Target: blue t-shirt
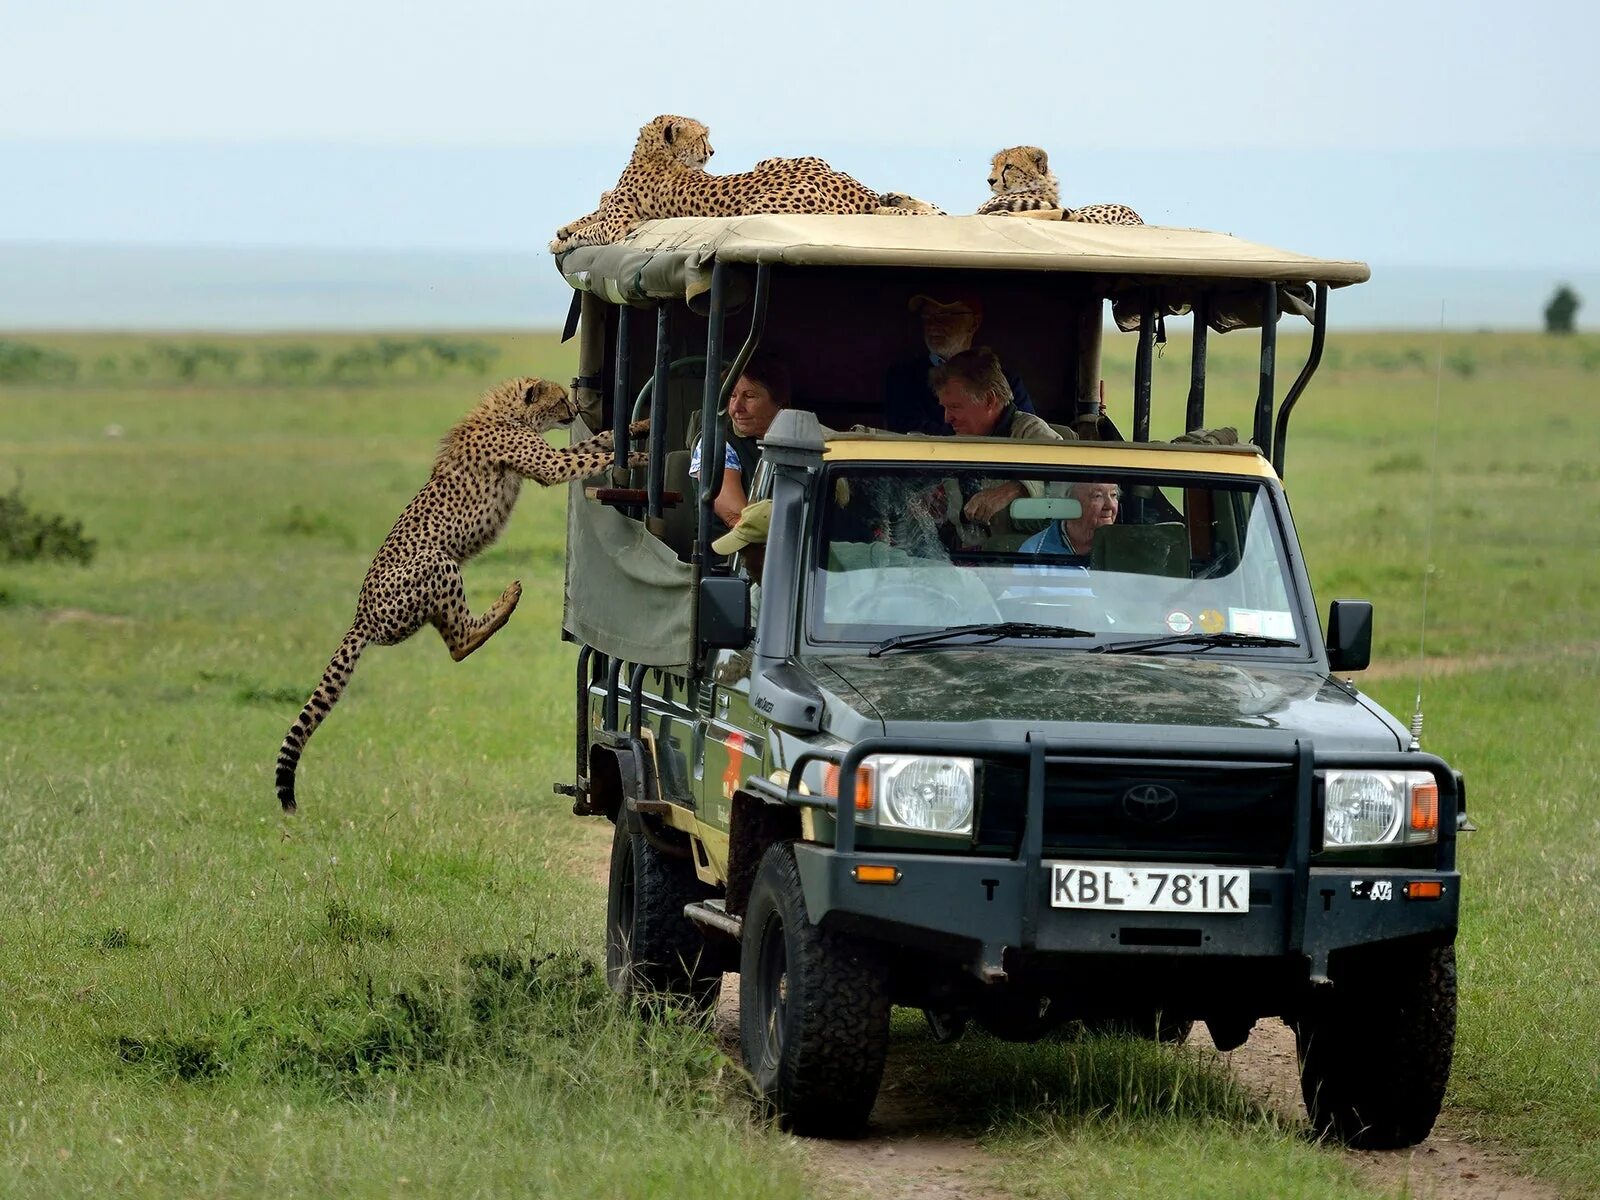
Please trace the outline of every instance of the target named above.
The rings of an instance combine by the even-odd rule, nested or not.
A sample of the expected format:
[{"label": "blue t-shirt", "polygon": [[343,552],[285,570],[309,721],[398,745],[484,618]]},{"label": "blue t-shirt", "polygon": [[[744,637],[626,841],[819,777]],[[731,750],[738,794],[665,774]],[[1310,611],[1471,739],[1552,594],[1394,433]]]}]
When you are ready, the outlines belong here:
[{"label": "blue t-shirt", "polygon": [[[1035,565],[1020,565],[1015,568],[1020,581],[1007,589],[1007,598],[1016,599],[1026,597],[1045,599],[1052,597],[1094,596],[1089,569],[1084,565],[1052,562]],[[1066,538],[1062,522],[1058,520],[1052,522],[1043,530],[1027,538],[1018,548],[1018,553],[1042,556],[1079,556]]]},{"label": "blue t-shirt", "polygon": [[[702,447],[701,441],[697,439],[692,448],[691,456],[688,473],[691,478],[698,479],[700,470]],[[742,466],[738,456],[733,446],[725,442],[724,467],[737,472],[742,470]]]}]

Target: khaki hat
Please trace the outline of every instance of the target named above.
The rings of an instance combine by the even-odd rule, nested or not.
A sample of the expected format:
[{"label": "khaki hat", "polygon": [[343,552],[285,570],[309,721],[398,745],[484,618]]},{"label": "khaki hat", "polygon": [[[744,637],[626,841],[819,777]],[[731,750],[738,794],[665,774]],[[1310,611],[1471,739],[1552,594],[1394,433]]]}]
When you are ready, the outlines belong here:
[{"label": "khaki hat", "polygon": [[764,544],[767,538],[771,520],[772,500],[763,500],[749,504],[741,511],[738,521],[731,531],[712,542],[712,549],[717,553],[725,556],[755,544]]},{"label": "khaki hat", "polygon": [[965,293],[955,293],[949,300],[941,301],[926,294],[915,294],[908,302],[909,311],[921,315],[932,315],[944,310],[967,309],[981,318],[983,313],[983,303],[975,296]]}]

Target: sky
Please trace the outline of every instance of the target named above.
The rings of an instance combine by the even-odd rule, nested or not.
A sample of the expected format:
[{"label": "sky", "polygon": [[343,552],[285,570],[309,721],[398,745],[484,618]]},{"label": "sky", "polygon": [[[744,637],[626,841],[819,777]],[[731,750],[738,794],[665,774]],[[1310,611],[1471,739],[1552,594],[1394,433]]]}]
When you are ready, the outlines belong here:
[{"label": "sky", "polygon": [[927,0],[890,5],[811,0],[800,6],[620,0],[599,4],[289,0],[260,5],[180,0],[0,0],[0,243],[228,246],[539,253],[555,225],[589,210],[622,168],[638,126],[663,110],[695,116],[711,126],[715,172],[737,171],[770,154],[819,154],[879,189],[907,191],[961,212],[983,200],[988,155],[1014,143],[1045,146],[1069,202],[1127,201],[1153,222],[1221,229],[1295,250],[1392,266],[1600,271],[1600,74],[1593,69],[1600,10],[1579,3],[1189,3],[984,5]]}]

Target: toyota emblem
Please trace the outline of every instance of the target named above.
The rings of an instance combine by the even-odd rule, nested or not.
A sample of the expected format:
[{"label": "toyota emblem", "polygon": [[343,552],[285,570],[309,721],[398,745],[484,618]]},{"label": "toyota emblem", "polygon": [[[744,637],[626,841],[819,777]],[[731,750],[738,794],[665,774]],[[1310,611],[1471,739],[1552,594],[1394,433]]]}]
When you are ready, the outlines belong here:
[{"label": "toyota emblem", "polygon": [[1121,805],[1124,813],[1133,819],[1150,824],[1158,824],[1170,820],[1178,812],[1178,796],[1172,789],[1159,784],[1141,784],[1130,788],[1123,794]]}]

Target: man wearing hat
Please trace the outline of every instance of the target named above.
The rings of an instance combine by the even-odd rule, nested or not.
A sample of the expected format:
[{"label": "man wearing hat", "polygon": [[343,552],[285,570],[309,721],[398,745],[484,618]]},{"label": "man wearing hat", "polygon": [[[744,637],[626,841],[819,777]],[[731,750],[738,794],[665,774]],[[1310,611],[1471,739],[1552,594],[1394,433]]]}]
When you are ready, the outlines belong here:
[{"label": "man wearing hat", "polygon": [[[954,294],[945,302],[921,293],[910,298],[908,308],[920,317],[926,354],[892,366],[887,374],[885,386],[885,427],[894,432],[946,435],[952,432],[928,380],[930,370],[941,366],[953,356],[971,348],[983,314],[981,300],[970,294]],[[1013,404],[1021,412],[1034,413],[1034,407],[1026,388],[1014,373],[1005,372]]]}]

